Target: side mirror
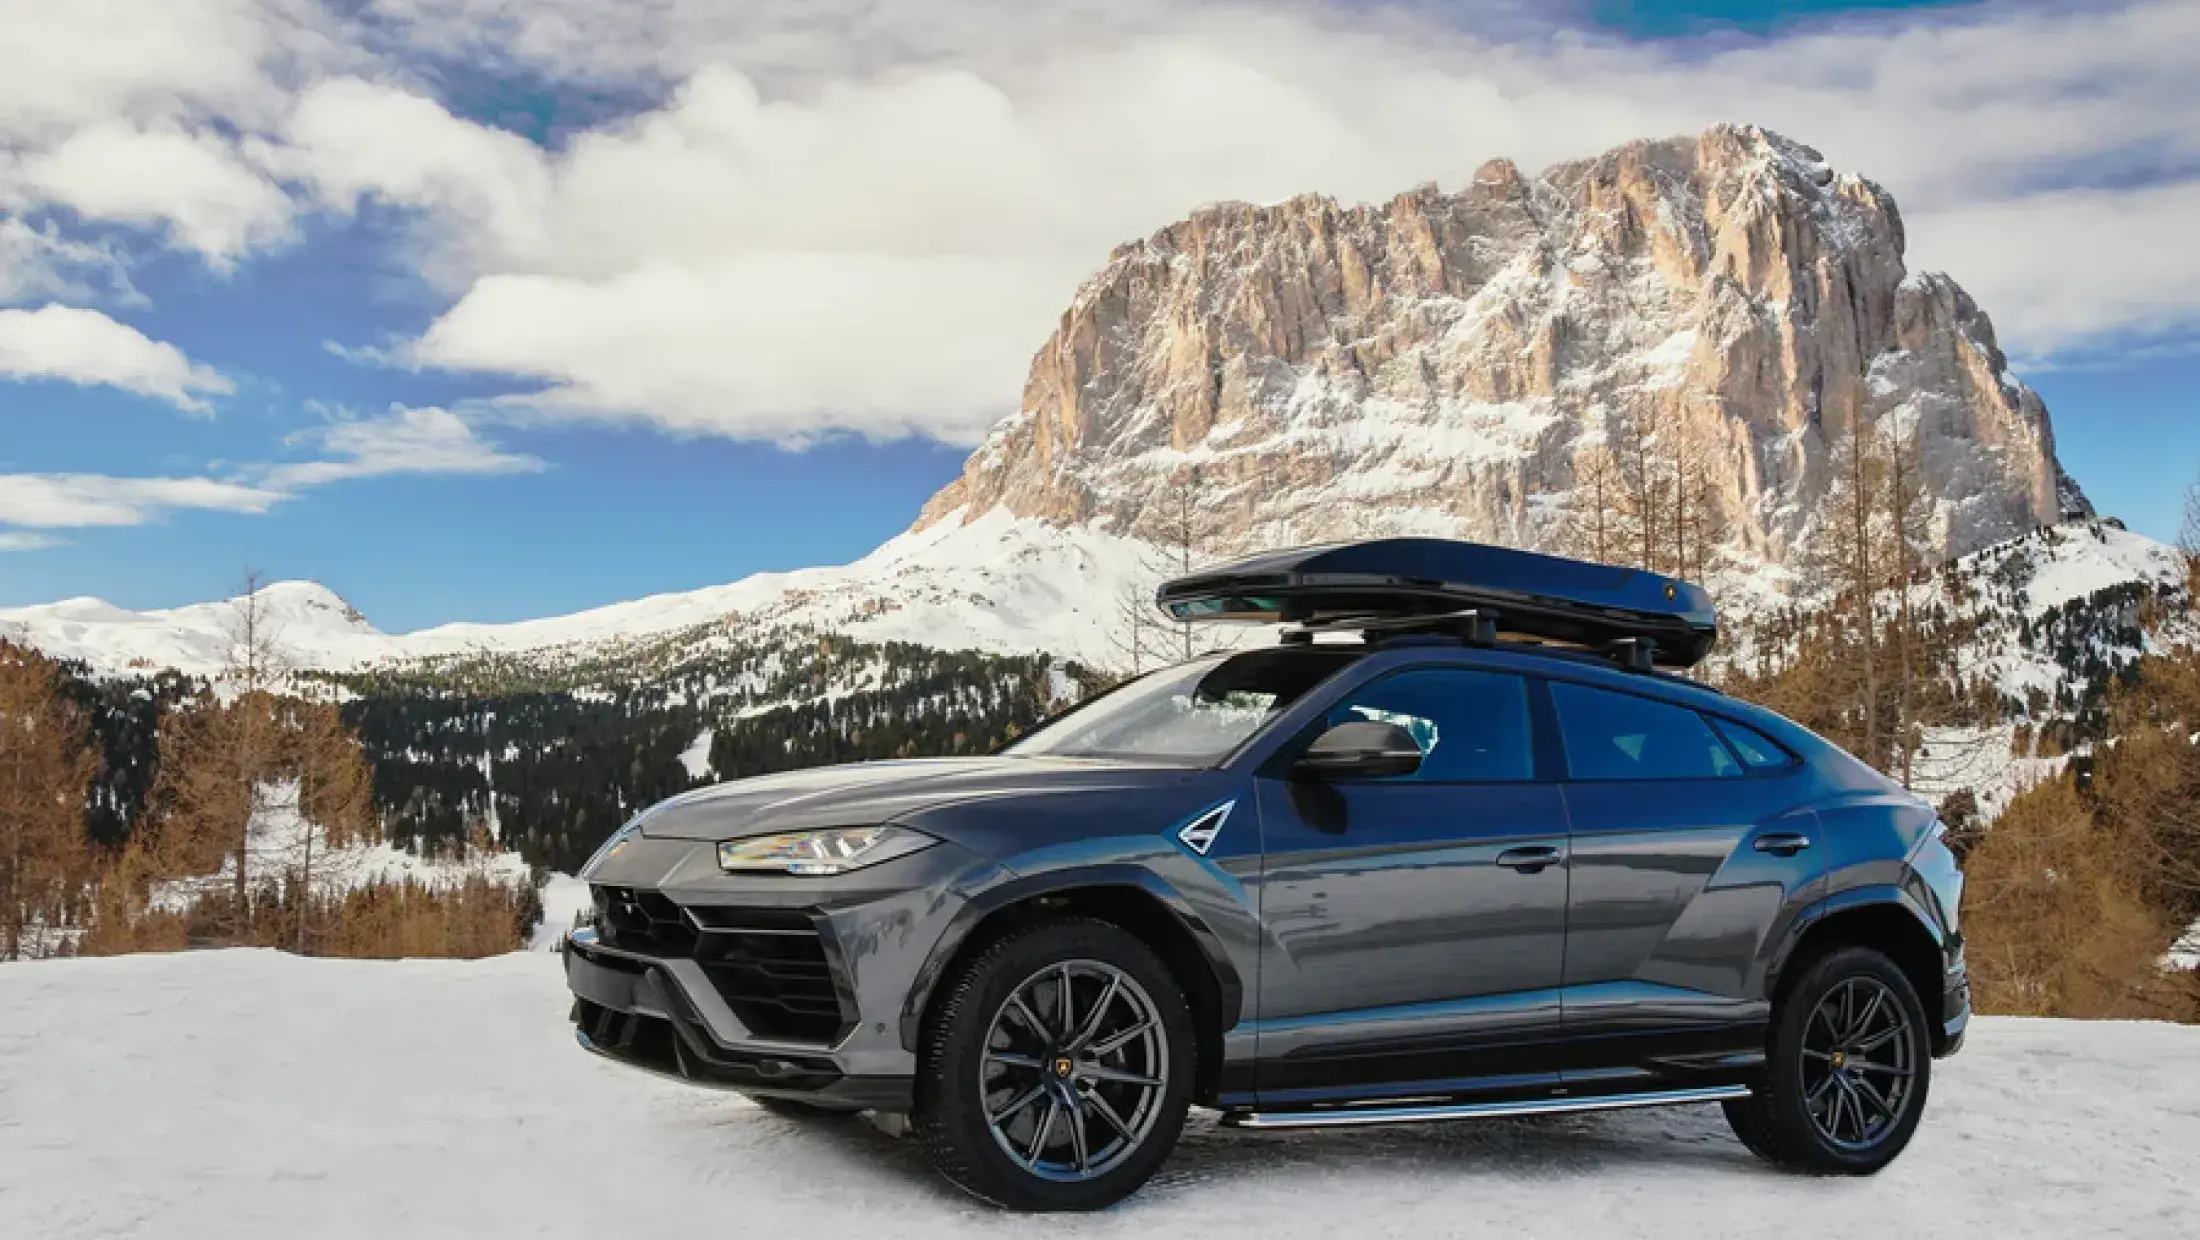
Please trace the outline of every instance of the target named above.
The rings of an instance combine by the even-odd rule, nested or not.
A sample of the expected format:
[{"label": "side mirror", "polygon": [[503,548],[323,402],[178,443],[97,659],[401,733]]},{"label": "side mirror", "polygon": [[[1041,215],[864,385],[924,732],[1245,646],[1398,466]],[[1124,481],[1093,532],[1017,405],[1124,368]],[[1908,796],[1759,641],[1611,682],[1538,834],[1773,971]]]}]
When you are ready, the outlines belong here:
[{"label": "side mirror", "polygon": [[1411,733],[1396,724],[1374,721],[1353,721],[1336,725],[1319,736],[1294,765],[1294,773],[1312,779],[1382,778],[1410,775],[1420,768],[1424,755]]}]

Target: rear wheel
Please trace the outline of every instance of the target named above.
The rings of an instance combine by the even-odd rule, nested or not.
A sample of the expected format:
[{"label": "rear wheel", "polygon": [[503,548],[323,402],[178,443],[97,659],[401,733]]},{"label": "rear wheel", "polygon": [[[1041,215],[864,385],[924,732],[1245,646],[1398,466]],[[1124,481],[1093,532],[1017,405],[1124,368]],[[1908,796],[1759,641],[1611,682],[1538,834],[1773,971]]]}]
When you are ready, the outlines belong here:
[{"label": "rear wheel", "polygon": [[1771,1162],[1818,1174],[1871,1174],[1891,1162],[1909,1142],[1921,1117],[1929,1086],[1930,1046],[1923,1007],[1906,976],[1885,956],[1865,948],[1840,947],[1810,963],[1784,995],[1774,1013],[1765,1086],[1748,1098],[1724,1103],[1729,1122],[1746,1147]]},{"label": "rear wheel", "polygon": [[949,980],[927,1026],[912,1123],[933,1162],[947,1178],[976,1196],[1013,1209],[1044,1211],[1101,1209],[1136,1191],[1167,1157],[1181,1131],[1194,1073],[1194,1037],[1188,1005],[1174,976],[1144,943],[1110,922],[1076,919],[1047,922],[1016,932],[987,948]]}]

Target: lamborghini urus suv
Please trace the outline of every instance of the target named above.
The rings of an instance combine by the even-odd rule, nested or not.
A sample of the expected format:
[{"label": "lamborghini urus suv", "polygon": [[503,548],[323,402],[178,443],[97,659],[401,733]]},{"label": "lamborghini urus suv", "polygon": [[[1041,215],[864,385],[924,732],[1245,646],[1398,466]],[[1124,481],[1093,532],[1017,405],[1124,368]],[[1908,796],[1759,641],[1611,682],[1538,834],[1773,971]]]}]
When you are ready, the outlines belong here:
[{"label": "lamborghini urus suv", "polygon": [[733,781],[663,801],[622,827],[587,864],[595,916],[563,945],[579,1041],[598,1054],[799,1112],[867,1110],[902,1118],[949,1181],[1016,1210],[1091,1210],[1132,1194],[1167,1157],[1193,1104],[1242,1127],[1355,1126],[1715,1101],[1747,1148],[1777,1164],[1820,1174],[1870,1174],[1897,1157],[1924,1113],[1933,1061],[1959,1048],[1970,1008],[1957,908],[1962,879],[1931,808],[1805,728],[1665,670],[1700,660],[1716,631],[1709,601],[1696,586],[1643,573],[1441,540],[1392,540],[1276,552],[1167,584],[1158,601],[1175,618],[1284,622],[1282,643],[1193,659],[1100,694],[990,757],[864,763]]}]

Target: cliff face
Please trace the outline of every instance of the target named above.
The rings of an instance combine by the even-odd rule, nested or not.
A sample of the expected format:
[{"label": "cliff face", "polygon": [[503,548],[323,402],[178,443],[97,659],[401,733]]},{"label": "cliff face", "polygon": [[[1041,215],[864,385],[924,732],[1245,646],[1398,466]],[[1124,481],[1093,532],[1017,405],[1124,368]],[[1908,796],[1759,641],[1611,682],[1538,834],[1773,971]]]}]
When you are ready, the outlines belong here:
[{"label": "cliff face", "polygon": [[1458,194],[1418,188],[1377,207],[1307,196],[1270,206],[1218,204],[1117,251],[1085,284],[1034,362],[1020,404],[925,509],[917,527],[971,520],[996,507],[1049,524],[1166,541],[1165,521],[1192,478],[1208,541],[1219,550],[1395,532],[1433,532],[1545,549],[1558,545],[1583,452],[1626,427],[1652,428],[1667,452],[1688,454],[1728,535],[1724,555],[1736,566],[1793,563],[1829,491],[1833,451],[1852,428],[1911,436],[1939,550],[1952,556],[2091,509],[2056,461],[2049,418],[2037,395],[2009,375],[1986,315],[1947,277],[1906,273],[1902,220],[1891,197],[1870,181],[1829,169],[1814,151],[1757,128],[1717,126],[1696,137],[1635,143],[1528,178],[1506,160],[1486,164]]}]

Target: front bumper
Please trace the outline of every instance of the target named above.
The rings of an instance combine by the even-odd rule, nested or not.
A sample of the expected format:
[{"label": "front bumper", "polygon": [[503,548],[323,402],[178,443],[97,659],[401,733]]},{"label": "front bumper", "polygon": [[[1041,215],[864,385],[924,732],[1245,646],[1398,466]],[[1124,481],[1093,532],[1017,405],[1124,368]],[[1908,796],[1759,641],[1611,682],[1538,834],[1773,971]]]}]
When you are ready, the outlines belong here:
[{"label": "front bumper", "polygon": [[906,1112],[910,1105],[915,1054],[904,1042],[904,1009],[920,975],[965,901],[962,892],[999,874],[997,867],[947,842],[848,876],[824,879],[720,873],[710,844],[670,840],[634,840],[589,876],[598,904],[598,925],[574,930],[561,945],[577,1036],[584,1047],[614,1060],[692,1083],[807,1101],[830,1107]]},{"label": "front bumper", "polygon": [[625,1064],[695,1084],[806,1100],[840,1108],[906,1112],[911,1102],[910,1074],[851,1075],[831,1049],[793,1043],[780,1044],[736,1032],[730,1046],[712,1026],[691,994],[710,995],[708,988],[691,992],[674,974],[670,962],[614,953],[596,941],[592,931],[580,929],[565,940],[564,954],[577,1040],[586,1049]]},{"label": "front bumper", "polygon": [[1962,1047],[1971,1014],[1971,1005],[1967,966],[1960,936],[1955,936],[1953,943],[1944,949],[1944,966],[1941,1009],[1942,1019],[1942,1035],[1935,1043],[1935,1057],[1946,1057],[1957,1053]]}]

